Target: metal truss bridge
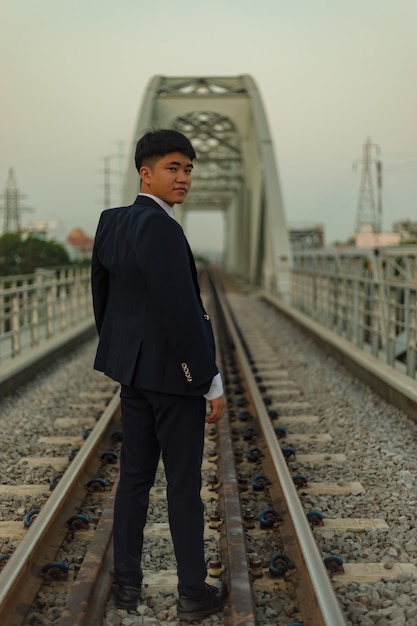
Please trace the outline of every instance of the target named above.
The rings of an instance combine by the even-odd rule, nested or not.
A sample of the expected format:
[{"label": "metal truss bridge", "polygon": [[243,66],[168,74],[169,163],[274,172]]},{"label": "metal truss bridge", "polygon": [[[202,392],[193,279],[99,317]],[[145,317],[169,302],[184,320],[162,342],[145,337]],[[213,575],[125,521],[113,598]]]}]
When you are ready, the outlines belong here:
[{"label": "metal truss bridge", "polygon": [[[141,107],[132,143],[132,153],[123,193],[123,203],[130,204],[139,190],[139,176],[134,167],[133,154],[138,140],[148,128],[174,128],[190,137],[197,153],[191,193],[184,203],[176,207],[176,216],[186,229],[187,213],[198,211],[222,212],[224,217],[225,245],[223,266],[227,273],[240,278],[261,297],[268,298],[333,352],[338,353],[354,372],[365,372],[363,379],[377,390],[396,377],[399,396],[412,398],[413,407],[417,402],[417,245],[367,249],[305,249],[300,245],[290,245],[273,146],[263,105],[256,85],[249,75],[234,77],[175,77],[154,76],[148,85]],[[2,365],[8,382],[14,366],[26,348],[30,351],[53,336],[71,336],[85,332],[92,323],[90,300],[89,272],[83,274],[80,268],[63,269],[27,277],[0,278],[0,389],[2,382]],[[320,236],[311,230],[309,236]]]},{"label": "metal truss bridge", "polygon": [[[287,300],[290,292],[291,252],[274,151],[267,120],[258,88],[250,75],[234,77],[174,77],[156,76],[151,79],[143,99],[133,139],[132,152],[141,135],[149,128],[172,128],[184,133],[191,141],[197,154],[193,177],[192,191],[182,206],[176,207],[176,217],[185,228],[187,211],[220,211],[224,214],[225,244],[223,265],[226,271],[241,277],[251,285],[263,287]],[[139,190],[139,177],[133,166],[133,153],[123,193],[123,204],[130,204]]]}]

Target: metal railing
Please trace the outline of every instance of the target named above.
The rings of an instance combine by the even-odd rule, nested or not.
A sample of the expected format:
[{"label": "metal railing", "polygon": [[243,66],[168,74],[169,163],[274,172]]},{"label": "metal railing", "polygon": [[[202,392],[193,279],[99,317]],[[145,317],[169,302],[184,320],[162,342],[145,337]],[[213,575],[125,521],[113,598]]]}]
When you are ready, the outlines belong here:
[{"label": "metal railing", "polygon": [[90,267],[72,267],[48,270],[41,269],[30,275],[0,277],[0,364],[14,358],[71,329],[93,317],[90,282]]},{"label": "metal railing", "polygon": [[[333,331],[357,347],[368,352],[411,377],[416,379],[417,348],[417,246],[399,246],[401,247],[364,250],[354,249],[323,249],[294,253],[293,264],[291,305],[306,315]],[[39,346],[43,343],[93,318],[90,282],[90,267],[39,270],[32,275],[0,277],[0,364]]]},{"label": "metal railing", "polygon": [[417,269],[417,246],[400,246],[399,247],[364,250],[356,249],[314,250],[294,254],[294,263],[292,279],[292,306],[360,348],[414,378],[416,373]]}]

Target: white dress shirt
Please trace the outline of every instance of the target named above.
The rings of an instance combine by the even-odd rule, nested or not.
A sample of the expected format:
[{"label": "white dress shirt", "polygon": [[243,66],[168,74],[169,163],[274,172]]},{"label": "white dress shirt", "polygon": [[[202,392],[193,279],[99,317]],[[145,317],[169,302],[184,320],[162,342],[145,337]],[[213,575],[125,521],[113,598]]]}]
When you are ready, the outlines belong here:
[{"label": "white dress shirt", "polygon": [[[208,401],[215,399],[219,397],[224,393],[221,375],[219,371],[219,373],[215,375],[213,379],[209,390],[204,396]],[[138,195],[146,196],[151,198],[168,213],[169,216],[174,219],[173,208],[167,203],[161,199],[151,194],[139,193]]]}]

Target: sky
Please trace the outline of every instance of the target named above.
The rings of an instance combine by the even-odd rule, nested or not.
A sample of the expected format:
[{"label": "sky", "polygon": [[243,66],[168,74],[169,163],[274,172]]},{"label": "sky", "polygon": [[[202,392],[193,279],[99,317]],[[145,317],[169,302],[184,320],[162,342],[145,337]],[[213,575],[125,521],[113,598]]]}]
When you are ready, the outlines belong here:
[{"label": "sky", "polygon": [[[383,168],[382,229],[388,232],[396,219],[417,218],[417,0],[206,0],[175,0],[0,0],[0,194],[5,190],[9,169],[13,167],[22,199],[22,221],[24,225],[40,220],[56,221],[58,227],[52,233],[61,241],[76,226],[93,237],[104,202],[104,157],[111,156],[112,205],[119,205],[120,170],[125,170],[144,91],[153,76],[228,76],[251,75],[258,87],[265,108],[273,140],[287,224],[324,224],[326,243],[345,240],[354,232],[358,210],[361,163],[362,147],[368,136],[378,146]],[[211,215],[190,220],[188,236],[194,249],[221,246],[221,222]]]}]

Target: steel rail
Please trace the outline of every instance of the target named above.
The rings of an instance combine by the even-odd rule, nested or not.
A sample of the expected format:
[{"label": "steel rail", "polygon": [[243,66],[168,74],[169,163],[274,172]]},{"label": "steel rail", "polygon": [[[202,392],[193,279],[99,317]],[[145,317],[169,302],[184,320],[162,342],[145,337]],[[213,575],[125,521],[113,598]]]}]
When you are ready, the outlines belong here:
[{"label": "steel rail", "polygon": [[[228,578],[229,590],[229,600],[224,608],[224,624],[231,626],[256,626],[256,611],[246,549],[245,531],[241,513],[240,496],[232,443],[232,437],[227,408],[226,413],[216,426],[218,435],[217,445],[219,457],[218,462],[219,477],[222,488],[219,494],[219,505],[224,518],[224,523],[222,530],[227,548],[227,565],[226,574]],[[209,287],[209,309],[214,312],[212,322],[217,346],[222,346],[222,333],[224,327],[220,302],[213,284],[204,272],[203,280],[207,282]],[[218,351],[217,362],[221,372],[224,368],[224,349]]]},{"label": "steel rail", "polygon": [[[53,492],[43,506],[35,521],[28,529],[26,534],[13,553],[7,563],[0,576],[0,623],[10,626],[19,626],[22,622],[43,581],[40,575],[41,563],[45,563],[45,556],[48,552],[45,548],[45,543],[49,540],[50,545],[54,525],[58,522],[62,523],[63,515],[66,508],[73,507],[72,501],[74,490],[81,489],[85,492],[85,476],[86,468],[102,443],[104,437],[120,411],[118,394],[116,393],[101,416],[94,428],[59,482],[59,486]],[[48,550],[53,550],[55,546],[48,545]],[[63,535],[68,531],[64,529]]]},{"label": "steel rail", "polygon": [[[219,300],[232,337],[239,360],[246,377],[248,386],[255,406],[263,433],[268,442],[270,454],[280,480],[282,493],[286,503],[305,565],[310,577],[311,587],[314,597],[312,602],[316,601],[322,618],[322,623],[315,622],[314,626],[346,626],[346,621],[339,605],[322,558],[309,525],[280,447],[272,424],[252,371],[250,364],[230,312],[226,297],[219,292]],[[308,590],[304,589],[298,589],[296,594],[300,594],[303,601]],[[309,615],[303,615],[306,624],[311,623]],[[222,281],[216,276],[212,279],[218,284]]]},{"label": "steel rail", "polygon": [[116,480],[104,507],[100,520],[96,528],[92,541],[84,558],[76,579],[73,585],[60,619],[57,626],[101,626],[105,617],[106,607],[105,598],[109,597],[113,579],[112,567],[113,563],[113,525],[114,503],[117,488],[119,480]]}]

